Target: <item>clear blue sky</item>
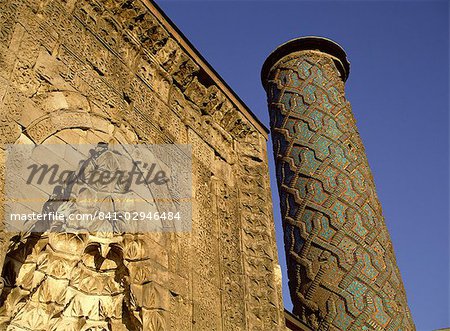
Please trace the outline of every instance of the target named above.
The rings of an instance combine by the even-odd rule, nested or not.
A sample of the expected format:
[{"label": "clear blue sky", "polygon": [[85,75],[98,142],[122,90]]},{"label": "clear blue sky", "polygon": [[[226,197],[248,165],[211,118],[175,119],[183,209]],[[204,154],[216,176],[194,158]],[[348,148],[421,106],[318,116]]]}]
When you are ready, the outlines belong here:
[{"label": "clear blue sky", "polygon": [[[351,63],[351,71],[346,90],[353,109],[369,160],[406,289],[409,303],[418,331],[427,331],[449,326],[449,133],[449,5],[447,1],[207,1],[158,1],[158,3],[194,45],[267,127],[269,122],[265,95],[260,82],[260,69],[267,55],[279,44],[298,36],[317,35],[332,38],[344,47]],[[280,264],[285,269],[284,253],[281,232],[281,225],[272,154],[270,155],[273,197]],[[284,299],[287,309],[291,307],[287,286],[287,278],[284,272]]]}]

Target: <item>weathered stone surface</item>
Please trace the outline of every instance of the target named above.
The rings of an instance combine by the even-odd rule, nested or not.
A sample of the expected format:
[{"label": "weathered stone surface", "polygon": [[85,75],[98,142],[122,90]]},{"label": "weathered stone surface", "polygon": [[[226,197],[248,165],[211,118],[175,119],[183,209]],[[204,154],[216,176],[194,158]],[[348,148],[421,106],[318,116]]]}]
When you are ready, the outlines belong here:
[{"label": "weathered stone surface", "polygon": [[[267,132],[197,54],[149,1],[129,0],[68,0],[1,0],[0,5],[0,150],[2,157],[0,177],[4,183],[4,144],[94,144],[100,142],[120,144],[155,143],[193,144],[193,229],[191,233],[123,234],[106,238],[94,234],[44,233],[23,237],[3,232],[0,236],[0,264],[6,284],[1,296],[0,316],[3,329],[14,330],[284,330],[284,320],[272,215],[266,151]],[[114,258],[106,259],[104,263],[112,268],[97,268],[91,256],[108,255],[109,248],[115,252]]]}]

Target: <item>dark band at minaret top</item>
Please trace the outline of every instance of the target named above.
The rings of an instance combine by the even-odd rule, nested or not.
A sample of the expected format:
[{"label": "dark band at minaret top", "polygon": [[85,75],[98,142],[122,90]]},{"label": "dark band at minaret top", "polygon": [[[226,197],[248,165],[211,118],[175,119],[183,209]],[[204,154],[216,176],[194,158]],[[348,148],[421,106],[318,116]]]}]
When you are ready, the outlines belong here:
[{"label": "dark band at minaret top", "polygon": [[341,75],[343,81],[346,81],[350,72],[350,63],[347,58],[347,55],[342,47],[337,43],[327,38],[312,36],[308,36],[304,37],[300,37],[289,41],[276,48],[267,58],[263,65],[261,73],[261,79],[264,86],[269,70],[277,63],[275,62],[292,53],[304,50],[316,50],[335,58],[335,64]]},{"label": "dark band at minaret top", "polygon": [[410,314],[403,284],[370,169],[350,104],[345,97],[345,82],[349,76],[350,66],[345,51],[336,43],[326,38],[314,37],[305,37],[292,40],[280,46],[268,57],[263,66],[261,76],[267,96],[283,227],[290,293],[293,304],[293,314],[312,330],[395,331],[414,331],[415,327]]}]

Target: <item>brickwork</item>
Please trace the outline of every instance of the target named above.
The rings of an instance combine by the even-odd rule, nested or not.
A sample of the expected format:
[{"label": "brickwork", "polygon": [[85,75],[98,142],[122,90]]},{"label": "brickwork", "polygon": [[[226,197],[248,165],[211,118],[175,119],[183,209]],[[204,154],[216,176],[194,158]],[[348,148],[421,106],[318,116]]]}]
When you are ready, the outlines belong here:
[{"label": "brickwork", "polygon": [[267,92],[284,234],[289,280],[289,286],[296,316],[314,330],[368,330],[411,331],[415,329],[407,304],[405,293],[389,235],[385,225],[371,172],[349,103],[345,97],[344,84],[349,72],[349,66],[345,54],[339,46],[328,40],[317,38],[296,39],[280,47],[267,60],[262,73],[263,83]]}]

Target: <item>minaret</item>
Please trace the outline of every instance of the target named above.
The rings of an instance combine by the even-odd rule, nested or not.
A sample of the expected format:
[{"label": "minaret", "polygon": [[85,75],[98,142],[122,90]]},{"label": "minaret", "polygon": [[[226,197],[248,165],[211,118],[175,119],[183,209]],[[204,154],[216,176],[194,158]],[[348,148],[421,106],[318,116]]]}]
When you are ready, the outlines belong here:
[{"label": "minaret", "polygon": [[381,206],[376,194],[374,182],[349,102],[345,98],[345,82],[348,77],[350,67],[344,51],[339,45],[328,39],[315,37],[305,37],[289,41],[278,48],[267,58],[262,70],[262,82],[267,93],[275,161],[283,224],[289,283],[294,315],[314,330],[346,330],[411,331],[415,329],[409,310],[403,285],[388,232],[382,214]]}]

